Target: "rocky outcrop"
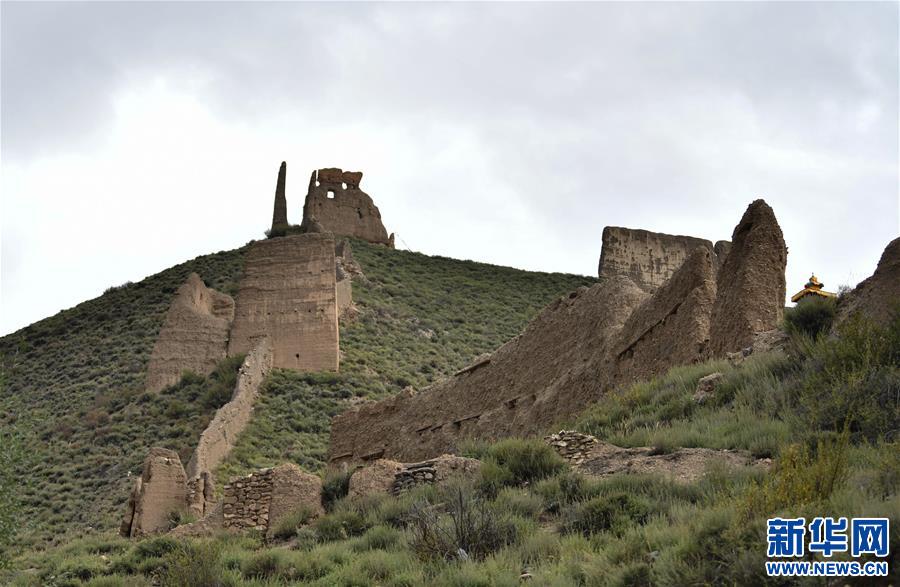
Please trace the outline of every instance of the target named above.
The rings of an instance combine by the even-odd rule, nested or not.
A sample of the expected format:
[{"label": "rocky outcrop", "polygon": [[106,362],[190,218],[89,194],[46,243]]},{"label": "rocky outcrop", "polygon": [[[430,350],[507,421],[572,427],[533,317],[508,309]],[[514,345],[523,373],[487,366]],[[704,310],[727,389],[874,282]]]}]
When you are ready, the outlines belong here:
[{"label": "rocky outcrop", "polygon": [[191,371],[203,375],[209,374],[226,355],[229,327],[234,315],[234,303],[231,297],[207,287],[196,273],[191,273],[186,281],[179,289],[169,308],[150,357],[146,385],[147,391],[155,393],[170,385],[178,382],[185,371]]},{"label": "rocky outcrop", "polygon": [[715,273],[712,256],[708,247],[698,247],[668,281],[634,311],[625,324],[619,337],[615,351],[615,380],[623,382],[650,378],[663,373],[674,365],[694,363],[705,355],[709,340],[710,316],[716,294]]},{"label": "rocky outcrop", "polygon": [[615,276],[626,276],[640,287],[648,291],[654,291],[666,282],[696,248],[701,247],[708,249],[713,260],[716,256],[711,242],[703,239],[687,236],[663,234],[644,230],[609,226],[604,228],[602,236],[602,246],[598,272],[600,278],[609,278]]},{"label": "rocky outcrop", "polygon": [[385,459],[377,459],[372,463],[353,472],[349,480],[348,497],[352,499],[374,494],[386,494],[391,492],[396,476],[405,466],[401,463]]},{"label": "rocky outcrop", "polygon": [[336,299],[334,241],[330,233],[294,235],[255,242],[248,251],[236,303],[235,314],[228,351],[232,355],[250,352],[253,339],[267,335],[271,343],[274,367],[309,371],[338,370],[339,354],[338,348],[339,340]]},{"label": "rocky outcrop", "polygon": [[326,168],[312,172],[303,212],[304,223],[311,217],[315,217],[322,226],[336,235],[351,236],[379,244],[389,244],[389,238],[381,219],[381,215],[370,196],[359,188],[363,173],[345,171],[335,168]]},{"label": "rocky outcrop", "polygon": [[852,315],[858,313],[878,324],[885,324],[892,318],[894,312],[900,311],[900,252],[900,237],[890,242],[885,249],[873,275],[860,283],[840,301],[837,319],[837,323],[842,322]]},{"label": "rocky outcrop", "polygon": [[120,531],[123,536],[134,537],[169,531],[173,514],[187,510],[187,495],[186,476],[178,455],[172,450],[161,448],[152,448],[144,461],[142,475],[135,483]]},{"label": "rocky outcrop", "polygon": [[612,343],[631,313],[648,295],[626,278],[615,277],[589,288],[582,288],[559,299],[543,310],[520,335],[500,348],[488,358],[481,360],[449,379],[417,393],[408,391],[379,402],[359,405],[333,419],[329,459],[334,468],[383,457],[401,461],[417,461],[455,452],[459,440],[472,437],[486,439],[533,434],[555,421],[576,414],[610,388],[609,356]]},{"label": "rocky outcrop", "polygon": [[282,162],[279,171],[277,180],[271,232],[274,235],[287,229],[289,225],[287,215],[287,204],[285,191],[286,185],[286,162]]},{"label": "rocky outcrop", "polygon": [[268,337],[262,337],[254,341],[254,346],[246,356],[239,370],[237,381],[231,400],[216,411],[212,421],[202,433],[187,468],[188,477],[193,480],[204,474],[211,474],[231,451],[238,436],[244,429],[251,418],[260,387],[272,366],[272,350]]},{"label": "rocky outcrop", "polygon": [[710,329],[710,350],[713,356],[722,357],[729,352],[734,352],[752,345],[755,334],[776,328],[782,319],[786,292],[785,273],[787,250],[780,227],[772,209],[762,200],[756,200],[750,204],[733,233],[731,249],[717,276],[717,296],[713,307]]}]

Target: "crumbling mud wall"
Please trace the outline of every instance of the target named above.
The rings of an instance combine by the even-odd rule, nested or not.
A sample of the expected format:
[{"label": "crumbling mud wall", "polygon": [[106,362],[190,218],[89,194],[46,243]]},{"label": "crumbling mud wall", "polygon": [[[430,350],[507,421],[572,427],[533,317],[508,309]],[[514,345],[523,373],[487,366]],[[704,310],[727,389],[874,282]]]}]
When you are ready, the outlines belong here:
[{"label": "crumbling mud wall", "polygon": [[142,476],[136,480],[126,508],[126,514],[119,531],[124,537],[135,537],[167,531],[170,527],[170,517],[173,513],[185,511],[187,507],[186,475],[178,456],[173,450],[152,447],[144,461]]},{"label": "crumbling mud wall", "polygon": [[269,338],[273,354],[272,367],[307,371],[338,370],[339,352],[335,271],[334,239],[328,232],[287,236],[255,242],[248,251],[238,293],[228,350],[230,355],[250,352],[254,339],[265,336]]},{"label": "crumbling mud wall", "polygon": [[273,219],[271,229],[273,234],[287,229],[289,225],[287,216],[286,185],[286,162],[282,162],[279,169],[276,186],[276,191],[273,212]]},{"label": "crumbling mud wall", "polygon": [[253,348],[246,356],[239,370],[238,377],[231,400],[216,411],[212,421],[202,433],[187,467],[187,474],[190,479],[200,478],[202,473],[211,474],[231,451],[238,436],[245,428],[251,418],[260,387],[272,366],[272,350],[268,337],[262,337],[255,340]]},{"label": "crumbling mud wall", "polygon": [[710,331],[710,351],[713,356],[724,356],[729,352],[735,352],[752,345],[756,334],[777,328],[783,317],[786,288],[785,274],[787,251],[783,235],[772,208],[760,199],[750,204],[733,232],[731,248],[717,275],[717,294],[712,313]]},{"label": "crumbling mud wall", "polygon": [[898,307],[900,303],[900,237],[890,242],[885,249],[872,276],[863,281],[842,299],[838,310],[837,323],[842,322],[854,314],[858,313],[878,324],[884,325],[892,318],[893,312],[900,311]]},{"label": "crumbling mud wall", "polygon": [[[784,302],[784,245],[770,208],[760,201],[751,205],[735,232],[735,243],[728,254],[717,277],[712,245],[702,241],[673,269],[670,278],[650,294],[626,276],[613,274],[591,288],[581,288],[549,305],[519,336],[455,375],[418,393],[409,390],[383,401],[357,406],[333,418],[328,466],[338,468],[382,458],[405,462],[456,452],[460,439],[473,438],[489,441],[508,436],[530,436],[585,409],[611,389],[662,373],[674,366],[699,361],[709,355],[716,312],[728,335],[738,330],[730,327],[733,312],[741,335],[769,331]],[[729,304],[736,292],[746,297],[750,306],[734,308]],[[765,280],[763,288],[751,284],[750,275]],[[724,288],[727,300],[719,299]]]},{"label": "crumbling mud wall", "polygon": [[643,230],[609,226],[604,228],[602,236],[602,246],[598,271],[599,277],[626,276],[639,286],[648,291],[653,291],[663,285],[682,264],[694,249],[701,247],[707,248],[715,260],[713,245],[710,241],[689,236],[670,235]]},{"label": "crumbling mud wall", "polygon": [[695,363],[706,355],[709,341],[710,317],[716,294],[715,270],[711,253],[707,247],[701,246],[696,249],[666,283],[634,311],[624,326],[615,350],[614,367],[616,381],[622,382],[638,379],[648,379],[663,373],[674,365]]},{"label": "crumbling mud wall", "polygon": [[611,343],[633,309],[648,296],[626,278],[619,277],[606,280],[590,288],[582,288],[548,306],[520,335],[497,350],[490,358],[479,361],[448,380],[436,384],[418,393],[408,391],[380,402],[360,405],[333,419],[329,459],[332,467],[385,457],[400,461],[416,461],[455,451],[460,440],[469,437],[489,439],[533,433],[556,419],[579,412],[589,397],[599,397],[606,389],[605,366]]},{"label": "crumbling mud wall", "polygon": [[382,222],[380,212],[369,195],[362,191],[359,186],[362,178],[362,172],[350,172],[335,168],[325,168],[313,172],[310,180],[308,193],[305,201],[303,215],[304,223],[313,216],[327,230],[337,235],[350,236],[385,245],[390,244],[390,239]]},{"label": "crumbling mud wall", "polygon": [[149,360],[146,388],[150,392],[155,393],[179,381],[184,371],[191,371],[203,375],[210,373],[219,361],[225,358],[230,324],[234,315],[234,303],[231,297],[207,287],[196,273],[191,273],[185,283],[180,287],[167,312],[166,317],[155,344]]}]

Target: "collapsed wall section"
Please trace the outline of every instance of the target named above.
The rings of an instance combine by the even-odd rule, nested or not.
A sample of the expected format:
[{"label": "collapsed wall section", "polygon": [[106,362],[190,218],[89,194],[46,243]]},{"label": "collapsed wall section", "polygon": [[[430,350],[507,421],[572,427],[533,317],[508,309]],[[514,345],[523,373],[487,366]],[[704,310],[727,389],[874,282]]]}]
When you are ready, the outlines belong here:
[{"label": "collapsed wall section", "polygon": [[142,475],[136,480],[126,508],[126,514],[120,529],[121,536],[136,537],[166,531],[170,528],[172,514],[184,511],[187,506],[186,475],[177,453],[168,449],[154,447],[149,452],[143,464]]},{"label": "collapsed wall section", "polygon": [[[630,313],[648,295],[625,278],[613,278],[589,288],[581,288],[551,304],[517,337],[503,346],[487,359],[481,360],[449,379],[417,393],[407,391],[383,401],[359,406],[333,419],[329,459],[332,467],[385,457],[401,461],[422,460],[456,450],[459,440],[471,437],[490,439],[534,433],[555,420],[581,411],[587,401],[600,396],[608,387],[606,362],[611,343]],[[580,385],[570,388],[561,382],[578,380]]]},{"label": "collapsed wall section", "polygon": [[234,303],[231,297],[207,287],[197,273],[191,273],[183,285],[179,289],[168,310],[150,357],[148,368],[146,390],[155,393],[179,381],[184,371],[192,371],[201,375],[209,374],[219,361],[225,358],[230,324],[234,314]]},{"label": "collapsed wall section", "polygon": [[712,242],[706,240],[689,236],[672,235],[637,229],[609,226],[604,228],[602,236],[602,245],[598,273],[600,278],[608,278],[614,276],[626,276],[639,286],[648,291],[652,291],[663,285],[682,264],[694,249],[701,247],[707,248],[715,260]]},{"label": "collapsed wall section", "polygon": [[373,243],[390,244],[390,239],[382,222],[380,212],[370,196],[358,188],[362,178],[362,172],[350,172],[335,168],[325,168],[312,172],[303,212],[304,223],[314,217],[326,230],[338,235],[356,237]]},{"label": "collapsed wall section", "polygon": [[709,339],[710,317],[716,294],[715,270],[710,250],[702,246],[696,249],[666,283],[632,313],[622,330],[615,349],[614,364],[615,380],[622,382],[651,378],[663,373],[674,365],[694,363],[706,355]]},{"label": "collapsed wall section", "polygon": [[255,242],[248,251],[235,308],[235,316],[228,349],[230,355],[250,352],[254,339],[265,336],[269,338],[272,350],[272,367],[307,371],[338,371],[339,353],[339,339],[336,294],[334,240],[329,233],[313,233],[281,237]]}]

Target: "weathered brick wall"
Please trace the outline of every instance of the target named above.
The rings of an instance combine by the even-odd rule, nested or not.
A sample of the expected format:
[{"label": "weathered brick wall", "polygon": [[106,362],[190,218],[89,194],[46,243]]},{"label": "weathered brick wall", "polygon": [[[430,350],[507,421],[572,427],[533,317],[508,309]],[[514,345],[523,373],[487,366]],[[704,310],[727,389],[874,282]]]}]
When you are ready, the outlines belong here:
[{"label": "weathered brick wall", "polygon": [[339,356],[339,340],[335,274],[334,239],[329,233],[295,235],[264,240],[253,244],[247,254],[244,271],[236,301],[235,314],[228,351],[230,355],[250,352],[254,338],[268,336],[272,345],[273,367],[307,371],[338,370]]}]

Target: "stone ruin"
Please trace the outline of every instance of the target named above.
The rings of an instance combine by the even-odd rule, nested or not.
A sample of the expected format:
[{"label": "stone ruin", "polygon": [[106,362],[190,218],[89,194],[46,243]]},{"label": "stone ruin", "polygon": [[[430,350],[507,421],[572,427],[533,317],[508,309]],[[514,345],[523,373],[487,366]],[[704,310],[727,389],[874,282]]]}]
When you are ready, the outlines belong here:
[{"label": "stone ruin", "polygon": [[155,393],[179,381],[184,371],[191,371],[203,375],[210,373],[219,361],[226,357],[229,329],[234,316],[234,302],[231,297],[207,287],[197,273],[191,273],[184,284],[180,287],[168,310],[150,357],[146,387],[148,391]]},{"label": "stone ruin", "polygon": [[426,485],[440,485],[456,480],[477,478],[483,462],[475,459],[445,454],[436,458],[414,463],[402,463],[385,459],[378,459],[353,472],[349,479],[348,498],[354,499],[374,494],[387,494],[398,496],[417,486]]},{"label": "stone ruin", "polygon": [[222,529],[240,530],[253,529],[263,532],[270,538],[279,522],[286,516],[300,508],[306,508],[311,518],[324,514],[324,509],[321,503],[322,482],[318,476],[303,472],[296,464],[284,464],[273,468],[265,469],[234,479],[224,487],[222,505]]},{"label": "stone ruin", "polygon": [[[687,254],[668,280],[656,287],[639,287],[626,275],[614,275],[589,288],[582,288],[550,304],[515,338],[452,377],[418,392],[408,390],[385,400],[358,405],[333,418],[328,466],[339,469],[381,458],[408,461],[420,461],[456,451],[462,439],[494,440],[502,437],[535,435],[550,425],[576,415],[611,389],[662,373],[676,365],[701,361],[711,356],[722,357],[754,342],[744,335],[776,329],[784,304],[784,277],[786,250],[776,218],[760,199],[749,206],[735,232],[735,242],[730,251],[724,245],[717,248],[727,256],[724,261],[715,260],[715,248],[702,243]],[[743,294],[750,303],[737,309],[739,320],[722,312]],[[758,276],[760,283],[752,283],[752,276]],[[716,347],[710,344],[717,332]]]},{"label": "stone ruin", "polygon": [[690,236],[672,235],[644,230],[609,226],[604,228],[602,235],[602,245],[599,263],[598,274],[601,279],[616,276],[626,276],[639,287],[651,292],[663,285],[684,262],[697,247],[707,248],[710,253],[714,266],[718,266],[727,254],[730,244],[726,241],[719,241],[715,245],[710,241]]},{"label": "stone ruin", "polygon": [[359,188],[363,172],[352,172],[334,168],[324,168],[312,172],[303,211],[303,227],[313,216],[326,230],[338,235],[359,238],[370,242],[392,246],[393,240],[388,234],[382,222],[380,212],[370,196]]}]

